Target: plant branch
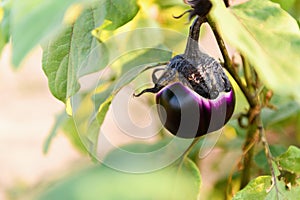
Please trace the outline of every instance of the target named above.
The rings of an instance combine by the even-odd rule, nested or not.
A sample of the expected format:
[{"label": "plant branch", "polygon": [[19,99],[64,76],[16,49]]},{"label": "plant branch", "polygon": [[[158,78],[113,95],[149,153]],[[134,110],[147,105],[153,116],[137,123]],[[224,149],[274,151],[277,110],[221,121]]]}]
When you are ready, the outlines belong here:
[{"label": "plant branch", "polygon": [[244,153],[247,148],[247,152],[244,154],[243,159],[243,167],[241,176],[241,180],[240,189],[244,188],[249,182],[251,178],[251,167],[253,163],[253,159],[255,146],[255,140],[257,133],[257,126],[255,123],[251,123],[248,128],[246,139],[243,148]]},{"label": "plant branch", "polygon": [[231,59],[227,50],[224,42],[220,34],[217,29],[216,25],[210,17],[208,17],[208,22],[213,31],[219,47],[221,51],[224,61],[224,66],[225,68],[230,74],[236,82],[240,88],[247,100],[250,106],[251,107],[255,108],[257,104],[255,101],[253,96],[249,91],[247,87],[248,86],[245,86],[239,76],[236,72],[232,66],[232,64]]},{"label": "plant branch", "polygon": [[[247,100],[250,106],[247,116],[248,120],[248,129],[246,138],[243,149],[245,153],[243,160],[243,168],[241,178],[241,182],[240,189],[244,188],[249,182],[251,177],[251,167],[253,163],[253,158],[254,154],[255,146],[258,140],[256,140],[258,134],[262,141],[271,171],[273,183],[278,191],[276,182],[276,178],[273,166],[272,165],[272,158],[266,138],[264,134],[264,130],[262,127],[261,119],[260,118],[262,105],[259,102],[258,94],[256,93],[258,89],[257,86],[258,79],[254,80],[257,77],[254,77],[252,69],[246,59],[242,56],[244,74],[246,81],[246,86],[242,81],[232,65],[232,62],[227,50],[224,42],[216,26],[216,25],[210,17],[208,17],[208,22],[213,31],[224,60],[224,67],[230,74],[236,82],[240,88]],[[255,81],[255,86],[253,81]],[[246,148],[248,150],[245,152]]]},{"label": "plant branch", "polygon": [[269,167],[271,172],[272,180],[272,184],[270,188],[268,189],[269,191],[274,187],[275,187],[276,193],[276,198],[279,199],[279,195],[280,193],[277,182],[277,178],[275,172],[275,170],[272,163],[273,157],[270,150],[269,145],[266,138],[265,130],[264,130],[262,121],[260,115],[259,115],[256,120],[258,122],[256,122],[258,127],[259,133],[260,138],[262,142]]},{"label": "plant branch", "polygon": [[253,88],[252,75],[251,67],[250,66],[247,59],[242,55],[241,56],[241,57],[243,65],[243,69],[246,82],[248,89],[252,92],[253,92]]}]

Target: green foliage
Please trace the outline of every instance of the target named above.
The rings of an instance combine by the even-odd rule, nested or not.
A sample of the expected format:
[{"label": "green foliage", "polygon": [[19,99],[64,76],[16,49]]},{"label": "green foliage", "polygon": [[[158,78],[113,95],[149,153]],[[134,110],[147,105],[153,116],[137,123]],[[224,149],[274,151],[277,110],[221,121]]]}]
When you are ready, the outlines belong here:
[{"label": "green foliage", "polygon": [[104,27],[101,27],[101,29],[110,30],[114,30],[122,26],[133,19],[133,18],[137,13],[139,9],[137,4],[135,0],[130,0],[126,1],[122,0],[116,0],[114,1],[106,1],[105,4],[106,19],[106,23],[103,23]]},{"label": "green foliage", "polygon": [[[80,200],[107,199],[188,199],[197,199],[201,182],[199,171],[196,165],[192,161],[187,159],[182,163],[172,165],[154,172],[138,174],[134,174],[118,171],[103,165],[93,167],[69,178],[54,187],[49,188],[47,192],[38,198],[40,200],[57,199],[55,200],[66,199]],[[142,148],[147,149],[147,144],[144,144]],[[116,156],[116,154],[112,154],[108,156]],[[150,149],[154,147],[148,146]],[[116,159],[123,159],[121,158],[113,158]]]},{"label": "green foliage", "polygon": [[61,127],[63,132],[65,135],[69,140],[74,147],[80,152],[84,154],[88,154],[89,151],[88,151],[86,146],[84,145],[82,140],[79,135],[76,125],[71,117],[68,117],[63,119]]},{"label": "green foliage", "polygon": [[2,50],[4,46],[8,43],[10,35],[10,24],[9,24],[11,8],[11,2],[9,1],[2,1],[0,5],[0,13],[2,13],[2,19],[0,19],[0,56],[2,51]]},{"label": "green foliage", "polygon": [[272,181],[271,182],[271,177],[267,176],[261,176],[251,181],[244,189],[239,192],[234,196],[233,200],[245,200],[243,199],[252,200],[267,200],[282,199],[297,200],[300,194],[300,187],[294,187],[290,189],[290,190],[285,187],[285,185],[282,181],[278,182],[277,182],[279,189],[277,192],[274,186],[275,185],[271,185]]},{"label": "green foliage", "polygon": [[241,200],[245,199],[252,200],[259,200],[266,199],[267,194],[267,190],[271,185],[271,178],[268,176],[261,176],[263,177],[259,177],[249,183],[246,188],[239,192],[234,196],[233,200]]},{"label": "green foliage", "polygon": [[287,0],[289,1],[285,0],[271,0],[275,3],[279,3],[282,8],[286,10],[292,9],[290,8],[295,4],[296,0]]},{"label": "green foliage", "polygon": [[300,22],[300,1],[298,0],[272,0],[273,2],[278,3],[279,3],[281,7],[287,11],[296,19],[297,19],[298,23],[298,25],[300,25],[299,20]]},{"label": "green foliage", "polygon": [[[283,95],[292,96],[300,102],[300,79],[297,78],[300,71],[300,37],[299,28],[297,22],[277,5],[268,1],[254,0],[235,6],[228,10],[223,6],[221,1],[213,0],[215,7],[211,15],[213,19],[216,23],[220,31],[228,42],[239,50],[249,61],[255,69],[264,83],[277,94]],[[282,57],[283,51],[285,56]]]},{"label": "green foliage", "polygon": [[[1,1],[0,10],[3,14],[0,25],[0,52],[11,36],[13,51],[12,63],[17,67],[32,48],[39,44],[43,46],[43,69],[47,77],[50,90],[55,97],[65,104],[68,115],[64,112],[56,118],[56,122],[45,143],[44,152],[48,151],[50,143],[60,129],[76,148],[84,154],[89,153],[93,158],[97,158],[99,133],[116,94],[126,85],[139,80],[138,75],[145,82],[146,77],[141,74],[146,67],[168,62],[173,54],[183,52],[186,38],[177,32],[186,33],[189,27],[183,21],[177,21],[171,17],[189,8],[179,0],[158,1],[114,0],[85,1],[75,0],[29,0],[25,1],[15,0]],[[300,78],[300,33],[298,23],[286,11],[299,18],[295,10],[298,0],[276,0],[285,10],[268,0],[253,0],[226,9],[222,0],[211,0],[214,6],[209,16],[217,26],[224,39],[246,58],[253,67],[266,88],[274,91],[275,94],[270,103],[277,109],[262,109],[262,119],[264,127],[271,128],[275,133],[280,132],[277,125],[295,118],[300,120]],[[50,188],[38,198],[42,200],[54,199],[197,199],[201,182],[200,173],[195,163],[199,158],[199,147],[211,151],[215,140],[202,138],[189,155],[192,160],[186,158],[181,164],[180,160],[165,168],[146,174],[131,174],[114,170],[104,165],[94,166],[68,178]],[[233,199],[274,199],[278,195],[284,199],[293,199],[300,196],[299,178],[300,168],[300,152],[296,146],[272,145],[270,149],[278,168],[278,191],[271,184],[271,177],[253,173],[254,179],[243,189],[236,193]],[[223,140],[215,145],[225,152],[240,149],[247,133],[247,129],[242,129],[236,121],[230,121]],[[149,159],[139,163],[134,162],[114,149],[104,160],[110,162],[115,160],[125,167],[131,166],[147,169],[153,161]],[[124,150],[139,154],[156,150],[169,142],[169,138],[159,139],[153,145],[136,143],[123,147]],[[80,90],[80,80],[100,71],[106,73],[93,88]],[[237,102],[236,113],[243,112],[249,108],[241,91],[234,82],[233,84],[236,89]],[[259,151],[254,160],[263,173],[269,173],[268,164],[264,151]],[[67,13],[74,9],[73,5],[79,5],[80,10],[71,22],[66,19]],[[212,188],[212,195],[227,183],[224,176],[230,176],[229,172],[225,172],[217,188]],[[287,123],[294,137],[299,133],[299,125]],[[169,151],[175,155],[181,149],[179,144]],[[238,185],[239,173],[234,173],[234,188]],[[177,31],[167,30],[162,27]]]},{"label": "green foliage", "polygon": [[290,118],[291,116],[295,116],[299,114],[300,112],[300,104],[287,98],[281,97],[277,95],[273,97],[272,102],[276,107],[276,109],[264,109],[262,113],[262,118],[263,122],[266,127],[272,127],[272,125],[275,125],[285,120]]},{"label": "green foliage", "polygon": [[101,12],[101,4],[96,4],[98,5],[87,8],[76,21],[75,23],[65,28],[61,34],[53,40],[48,42],[48,44],[44,46],[43,59],[43,69],[48,78],[50,90],[55,97],[64,102],[78,91],[79,87],[78,78],[88,72],[91,73],[99,70],[107,65],[106,51],[102,44],[99,44],[95,38],[91,35],[91,31],[101,23],[101,18],[99,18],[97,13]]},{"label": "green foliage", "polygon": [[295,173],[300,174],[300,149],[294,146],[290,146],[288,150],[277,158],[278,163],[281,168],[292,173]]},{"label": "green foliage", "polygon": [[[279,199],[287,199],[296,200],[300,196],[300,192],[299,177],[300,172],[299,168],[300,164],[300,149],[294,146],[290,146],[288,150],[284,153],[282,147],[272,147],[271,150],[272,153],[279,165],[279,169],[280,175],[276,181],[276,185],[272,182],[271,177],[267,176],[262,176],[258,177],[250,182],[244,189],[240,191],[234,196],[233,200],[244,199]],[[256,157],[256,162],[262,167],[266,167],[266,161],[263,155],[260,152]]]},{"label": "green foliage", "polygon": [[[267,159],[264,150],[262,150],[258,152],[254,158],[254,160],[257,166],[264,170],[264,172],[271,173],[268,171],[270,171]],[[280,155],[287,150],[286,149],[284,146],[278,145],[272,145],[271,147],[270,145],[270,150],[273,157],[276,157]]]},{"label": "green foliage", "polygon": [[[279,199],[289,199],[293,200],[298,198],[300,194],[299,177],[300,172],[299,168],[300,164],[300,149],[294,146],[290,146],[288,150],[284,153],[284,148],[279,146],[271,146],[271,151],[276,161],[279,165],[280,176],[278,176],[277,185],[279,190],[278,192],[273,184],[271,187],[271,177],[267,176],[262,176],[257,178],[252,181],[242,190],[235,195],[234,200],[241,199],[276,199],[278,194]],[[265,156],[261,152],[256,155],[255,160],[258,165],[263,168],[267,168],[267,163]]]},{"label": "green foliage", "polygon": [[19,65],[22,60],[29,52],[29,51],[48,36],[53,34],[61,28],[63,18],[66,11],[69,6],[74,3],[78,2],[78,0],[67,0],[63,1],[59,0],[29,0],[31,1],[14,0],[12,3],[10,25],[11,32],[13,45],[13,59],[12,61],[15,66],[19,66]]},{"label": "green foliage", "polygon": [[55,124],[53,126],[46,140],[45,141],[43,151],[45,153],[47,153],[49,149],[52,139],[56,136],[60,127],[67,117],[67,115],[65,112],[65,111],[60,114],[56,116]]}]

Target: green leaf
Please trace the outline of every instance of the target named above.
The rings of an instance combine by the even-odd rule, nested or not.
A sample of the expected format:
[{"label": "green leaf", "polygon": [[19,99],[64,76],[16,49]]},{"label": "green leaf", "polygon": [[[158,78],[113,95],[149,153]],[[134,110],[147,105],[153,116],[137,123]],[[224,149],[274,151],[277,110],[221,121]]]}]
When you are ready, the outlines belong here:
[{"label": "green leaf", "polygon": [[99,44],[95,38],[91,35],[91,31],[100,24],[97,12],[101,12],[101,5],[97,7],[91,7],[85,10],[80,17],[76,20],[75,24],[68,27],[54,40],[50,41],[44,48],[43,61],[43,69],[48,78],[49,87],[53,95],[60,100],[64,102],[79,90],[78,78],[86,74],[97,71],[105,66],[107,62],[107,57],[106,50],[103,44]]},{"label": "green leaf", "polygon": [[150,145],[146,143],[136,143],[124,145],[114,149],[103,159],[102,158],[104,164],[113,168],[128,172],[141,173],[150,172],[159,169],[163,168],[173,162],[180,159],[180,157],[189,146],[193,140],[186,140],[179,138],[166,138],[161,140],[154,144]]},{"label": "green leaf", "polygon": [[103,123],[107,112],[108,112],[108,110],[113,98],[113,95],[108,96],[103,102],[99,102],[102,104],[101,105],[98,110],[97,121],[98,119],[99,126],[102,126]]},{"label": "green leaf", "polygon": [[62,22],[65,12],[70,5],[79,1],[80,0],[63,0],[65,1],[57,0],[14,0],[12,5],[11,22],[10,27],[11,25],[13,48],[13,55],[12,60],[13,64],[17,67],[25,56],[29,53],[30,50],[43,40],[49,36],[57,32],[61,27]]},{"label": "green leaf", "polygon": [[80,152],[84,154],[90,153],[89,152],[87,148],[83,142],[77,130],[77,128],[73,118],[69,117],[70,118],[65,119],[61,125],[64,135],[67,137],[75,149],[76,149]]},{"label": "green leaf", "polygon": [[293,186],[290,190],[286,188],[284,182],[280,181],[277,180],[277,184],[278,192],[273,184],[272,188],[271,185],[271,177],[269,176],[260,176],[250,182],[245,188],[238,192],[237,192],[233,198],[233,200],[245,200],[243,199],[252,200],[274,200],[274,199],[278,200],[285,199],[292,200],[296,200],[299,198],[300,192],[300,186],[294,187]]},{"label": "green leaf", "polygon": [[[254,158],[255,163],[266,172],[268,172],[270,171],[267,159],[265,153],[264,149],[263,149],[256,154]],[[286,148],[282,146],[278,145],[272,145],[271,147],[270,145],[270,150],[273,157],[277,157],[278,156],[287,150],[286,149]]]},{"label": "green leaf", "polygon": [[62,113],[57,116],[56,115],[56,119],[55,123],[52,128],[44,144],[43,151],[45,155],[48,151],[51,143],[54,137],[56,136],[59,129],[63,122],[67,119],[67,115],[65,111],[62,112]]},{"label": "green leaf", "polygon": [[267,109],[263,109],[262,112],[262,117],[263,123],[267,128],[267,126],[271,126],[281,122],[291,117],[295,116],[300,113],[300,104],[294,101],[293,101],[289,98],[281,97],[277,95],[275,95],[272,99],[271,103],[274,105],[275,105],[276,109],[275,110]]},{"label": "green leaf", "polygon": [[100,29],[109,30],[114,30],[122,26],[132,20],[136,15],[139,9],[139,7],[136,2],[136,0],[115,0],[113,1],[106,1],[105,6],[106,15],[105,19],[107,20],[100,28]]},{"label": "green leaf", "polygon": [[249,61],[254,67],[262,81],[271,89],[276,93],[281,95],[294,96],[300,103],[300,80],[297,75],[300,74],[300,32],[297,22],[288,13],[281,9],[278,5],[266,0],[251,0],[228,9],[225,8],[223,1],[219,0],[212,0],[214,7],[210,15],[212,19],[216,24],[218,29],[223,37],[233,46],[237,48]]},{"label": "green leaf", "polygon": [[266,198],[267,194],[267,187],[268,189],[271,185],[271,178],[268,176],[262,176],[253,180],[242,190],[235,194],[233,200],[245,200],[243,199],[252,200],[262,200]]},{"label": "green leaf", "polygon": [[289,10],[294,4],[296,0],[272,0],[272,2],[277,3],[279,3],[282,8],[286,10]]},{"label": "green leaf", "polygon": [[0,13],[2,13],[2,19],[0,19],[0,56],[2,51],[2,50],[5,45],[9,42],[10,36],[10,29],[9,25],[11,17],[10,13],[11,7],[11,1],[5,1],[0,3]]},{"label": "green leaf", "polygon": [[281,168],[292,173],[296,173],[300,174],[300,149],[294,146],[290,146],[288,150],[277,158],[278,163]]},{"label": "green leaf", "polygon": [[[187,158],[181,165],[173,164],[162,169],[153,172],[137,174],[118,171],[102,165],[93,167],[83,171],[63,181],[51,188],[50,188],[37,199],[41,200],[56,199],[56,200],[65,199],[79,200],[108,199],[178,199],[183,199],[196,200],[199,192],[201,181],[199,171],[196,165]],[[143,149],[152,148],[152,145],[144,144]],[[112,156],[117,156],[113,154]]]},{"label": "green leaf", "polygon": [[161,8],[166,9],[170,7],[177,6],[185,7],[187,10],[188,6],[186,4],[182,4],[184,3],[180,0],[166,0],[162,1],[156,0],[154,1],[156,5],[157,3]]},{"label": "green leaf", "polygon": [[72,115],[63,125],[63,130],[66,135],[70,140],[75,147],[80,151],[84,153],[88,152],[94,158],[97,148],[98,139],[97,139],[100,129],[100,125],[95,116],[95,112],[98,112],[95,109],[94,104],[92,100],[92,94],[88,93],[89,94],[80,94],[80,93],[73,96],[70,100],[72,108]]}]

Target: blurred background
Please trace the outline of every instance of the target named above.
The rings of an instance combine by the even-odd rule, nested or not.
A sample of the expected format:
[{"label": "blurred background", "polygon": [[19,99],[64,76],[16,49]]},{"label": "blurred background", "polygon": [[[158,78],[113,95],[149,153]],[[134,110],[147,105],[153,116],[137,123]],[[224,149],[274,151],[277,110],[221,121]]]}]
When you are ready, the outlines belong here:
[{"label": "blurred background", "polygon": [[54,123],[56,114],[64,109],[64,105],[53,97],[50,92],[47,84],[47,79],[42,70],[41,62],[42,52],[39,47],[35,48],[24,61],[19,69],[14,70],[10,63],[11,55],[11,45],[5,47],[0,60],[0,91],[1,95],[0,100],[0,200],[11,198],[18,196],[18,192],[20,192],[36,185],[43,179],[59,175],[68,169],[72,163],[77,162],[84,159],[71,145],[67,138],[60,134],[55,138],[47,154],[43,155],[43,145]]}]

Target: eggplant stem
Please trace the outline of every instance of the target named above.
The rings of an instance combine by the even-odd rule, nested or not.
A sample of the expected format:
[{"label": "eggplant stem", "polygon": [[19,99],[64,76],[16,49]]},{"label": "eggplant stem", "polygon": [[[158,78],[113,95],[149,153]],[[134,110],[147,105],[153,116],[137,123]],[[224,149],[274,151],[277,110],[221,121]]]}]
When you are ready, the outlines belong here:
[{"label": "eggplant stem", "polygon": [[137,94],[133,94],[134,97],[138,97],[145,93],[156,93],[163,88],[163,86],[155,84],[156,85],[152,88],[148,88],[143,90],[139,93]]}]

